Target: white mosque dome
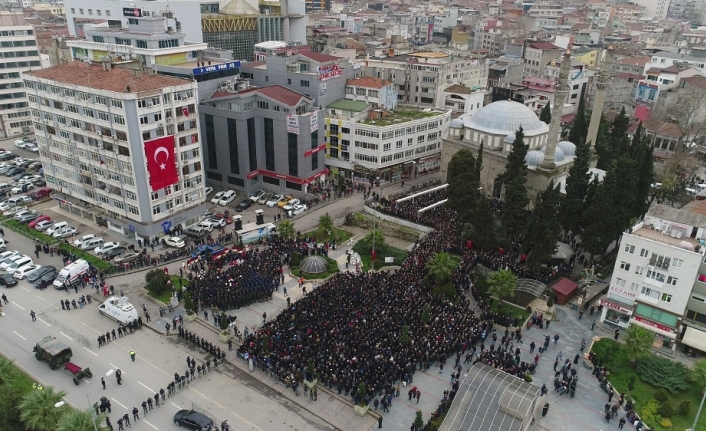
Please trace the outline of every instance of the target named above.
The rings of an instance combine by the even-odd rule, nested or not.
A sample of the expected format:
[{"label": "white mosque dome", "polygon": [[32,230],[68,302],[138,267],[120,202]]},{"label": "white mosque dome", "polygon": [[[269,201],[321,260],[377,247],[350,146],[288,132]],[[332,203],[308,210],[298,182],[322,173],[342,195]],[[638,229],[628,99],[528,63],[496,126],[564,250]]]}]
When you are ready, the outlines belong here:
[{"label": "white mosque dome", "polygon": [[539,164],[543,161],[544,155],[541,151],[535,150],[530,150],[526,155],[525,159],[525,163],[528,167],[535,166],[539,166]]},{"label": "white mosque dome", "polygon": [[471,129],[495,135],[504,135],[513,134],[522,127],[526,136],[533,136],[549,132],[549,128],[544,122],[540,121],[536,114],[529,108],[523,104],[512,101],[498,101],[487,105],[476,112],[468,121],[467,126]]},{"label": "white mosque dome", "polygon": [[[557,163],[564,162],[566,158],[566,156],[562,149],[557,145],[554,156],[554,162]],[[544,154],[546,150],[546,146],[544,146],[540,148],[541,153]]]},{"label": "white mosque dome", "polygon": [[513,144],[515,140],[516,136],[515,133],[509,133],[504,140],[505,143],[509,144]]},{"label": "white mosque dome", "polygon": [[576,155],[576,145],[573,143],[569,141],[562,141],[557,144],[557,149],[561,149],[566,157],[575,157]]},{"label": "white mosque dome", "polygon": [[449,126],[451,128],[455,128],[460,129],[464,128],[464,124],[462,119],[457,118],[452,120],[451,119]]}]

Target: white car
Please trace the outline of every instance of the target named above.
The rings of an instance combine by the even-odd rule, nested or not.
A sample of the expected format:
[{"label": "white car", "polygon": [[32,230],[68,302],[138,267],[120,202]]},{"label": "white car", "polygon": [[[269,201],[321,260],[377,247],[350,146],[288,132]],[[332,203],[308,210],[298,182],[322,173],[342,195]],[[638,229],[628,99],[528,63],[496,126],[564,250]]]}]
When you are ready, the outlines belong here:
[{"label": "white car", "polygon": [[13,206],[4,211],[3,214],[5,216],[13,216],[18,213],[27,209],[23,208],[25,207]]},{"label": "white car", "polygon": [[32,174],[34,175],[28,175],[22,178],[18,181],[19,184],[32,183],[42,179],[41,175]]},{"label": "white car", "polygon": [[293,217],[294,216],[300,214],[308,209],[307,205],[301,204],[300,205],[296,205],[291,211]]},{"label": "white car", "polygon": [[78,230],[75,228],[68,226],[61,228],[55,232],[51,235],[55,238],[60,239],[72,236],[77,234]]},{"label": "white car", "polygon": [[12,188],[11,191],[12,194],[16,194],[28,192],[34,188],[34,185],[30,183],[20,183],[19,185]]},{"label": "white car", "polygon": [[296,206],[300,204],[300,200],[298,199],[293,199],[287,203],[283,208],[286,211],[288,211],[292,209]]},{"label": "white car", "polygon": [[176,237],[168,237],[164,239],[164,243],[169,246],[176,248],[182,248],[186,246],[185,242],[182,238]]},{"label": "white car", "polygon": [[235,191],[231,190],[229,190],[223,195],[218,203],[220,205],[224,206],[229,204],[235,199],[236,195]]},{"label": "white car", "polygon": [[25,148],[26,144],[26,142],[22,140],[16,140],[15,142],[15,146],[19,148]]},{"label": "white car", "polygon": [[209,232],[212,232],[213,229],[215,224],[207,220],[204,220],[195,225],[197,227],[204,229]]},{"label": "white car", "polygon": [[33,259],[27,256],[23,256],[25,257],[14,261],[12,264],[7,267],[6,272],[11,275],[14,275],[15,271],[28,265],[33,264]]},{"label": "white car", "polygon": [[94,234],[87,234],[73,241],[73,245],[78,247],[79,246],[85,241],[91,239],[96,238],[96,235]]},{"label": "white car", "polygon": [[17,254],[9,257],[4,260],[0,264],[0,269],[5,270],[6,270],[15,262],[19,260],[28,257],[19,253]]},{"label": "white car", "polygon": [[50,220],[45,220],[38,222],[34,227],[35,230],[39,231],[43,231],[47,229],[55,223],[54,221]]},{"label": "white car", "polygon": [[205,219],[205,220],[210,222],[215,226],[221,227],[225,227],[226,226],[226,222],[225,219],[213,217],[210,217]]},{"label": "white car", "polygon": [[0,253],[0,263],[13,256],[21,254],[16,250],[10,250],[12,251],[7,251]]},{"label": "white car", "polygon": [[204,196],[207,196],[212,193],[214,189],[211,187],[206,187],[204,190]]},{"label": "white car", "polygon": [[214,204],[219,204],[219,202],[223,196],[226,192],[222,191],[220,191],[215,194],[211,200],[211,203]]},{"label": "white car", "polygon": [[30,151],[33,152],[38,153],[39,151],[39,149],[37,145],[32,143],[29,143],[25,145],[25,149]]},{"label": "white car", "polygon": [[41,268],[41,265],[35,264],[32,263],[19,268],[12,274],[14,278],[19,279],[23,279],[28,275],[38,269]]},{"label": "white car", "polygon": [[270,200],[266,202],[266,206],[271,208],[275,206],[281,201],[284,199],[284,195],[280,194],[275,194]]},{"label": "white car", "polygon": [[257,203],[257,202],[265,193],[265,191],[261,190],[254,193],[254,194],[249,197],[249,199],[253,201],[253,203]]},{"label": "white car", "polygon": [[95,248],[94,251],[96,254],[100,255],[108,251],[118,247],[120,246],[120,242],[107,242],[102,245]]},{"label": "white car", "polygon": [[0,210],[3,211],[7,211],[17,206],[13,203],[12,203],[5,201],[7,202],[4,202],[0,203]]},{"label": "white car", "polygon": [[31,160],[23,157],[16,157],[12,162],[17,166],[19,166],[26,161]]}]

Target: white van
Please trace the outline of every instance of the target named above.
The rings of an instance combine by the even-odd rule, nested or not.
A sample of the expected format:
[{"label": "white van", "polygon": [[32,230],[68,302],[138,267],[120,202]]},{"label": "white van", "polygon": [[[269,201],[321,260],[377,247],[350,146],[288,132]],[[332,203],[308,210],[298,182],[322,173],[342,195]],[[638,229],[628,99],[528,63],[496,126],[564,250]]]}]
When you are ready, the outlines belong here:
[{"label": "white van", "polygon": [[64,221],[60,221],[62,222],[57,222],[47,229],[45,233],[50,236],[52,235],[58,230],[64,227],[68,227],[68,222]]},{"label": "white van", "polygon": [[53,283],[56,289],[62,289],[67,281],[74,282],[82,275],[89,270],[88,262],[82,259],[79,259],[71,263],[62,269]]},{"label": "white van", "polygon": [[128,302],[128,298],[124,296],[120,298],[116,296],[110,296],[104,303],[99,306],[99,312],[104,315],[117,321],[124,324],[138,320],[138,313],[134,306]]},{"label": "white van", "polygon": [[94,238],[88,239],[81,243],[80,242],[79,248],[83,250],[90,250],[103,245],[105,243],[104,242],[103,238],[97,237],[99,238]]}]

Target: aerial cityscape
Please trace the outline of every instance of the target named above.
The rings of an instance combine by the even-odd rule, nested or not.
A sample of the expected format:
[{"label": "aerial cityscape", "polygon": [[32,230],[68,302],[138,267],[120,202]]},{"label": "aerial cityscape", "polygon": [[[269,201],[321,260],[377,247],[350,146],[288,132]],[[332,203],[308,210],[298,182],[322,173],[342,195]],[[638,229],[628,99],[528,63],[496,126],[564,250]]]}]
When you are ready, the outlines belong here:
[{"label": "aerial cityscape", "polygon": [[0,0],[0,431],[140,431],[188,429],[200,431],[406,431],[606,431],[611,429],[706,431],[706,211],[706,0],[475,1],[205,0]]}]

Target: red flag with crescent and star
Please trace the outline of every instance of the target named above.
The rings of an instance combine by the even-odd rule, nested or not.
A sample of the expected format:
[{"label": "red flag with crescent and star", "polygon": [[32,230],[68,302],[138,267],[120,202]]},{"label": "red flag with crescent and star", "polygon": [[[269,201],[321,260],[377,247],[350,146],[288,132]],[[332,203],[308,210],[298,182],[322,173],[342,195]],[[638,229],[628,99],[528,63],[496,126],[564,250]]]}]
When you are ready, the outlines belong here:
[{"label": "red flag with crescent and star", "polygon": [[178,174],[174,158],[175,139],[173,135],[145,142],[145,152],[149,177],[150,185],[153,191],[159,190],[176,183],[178,180]]}]

